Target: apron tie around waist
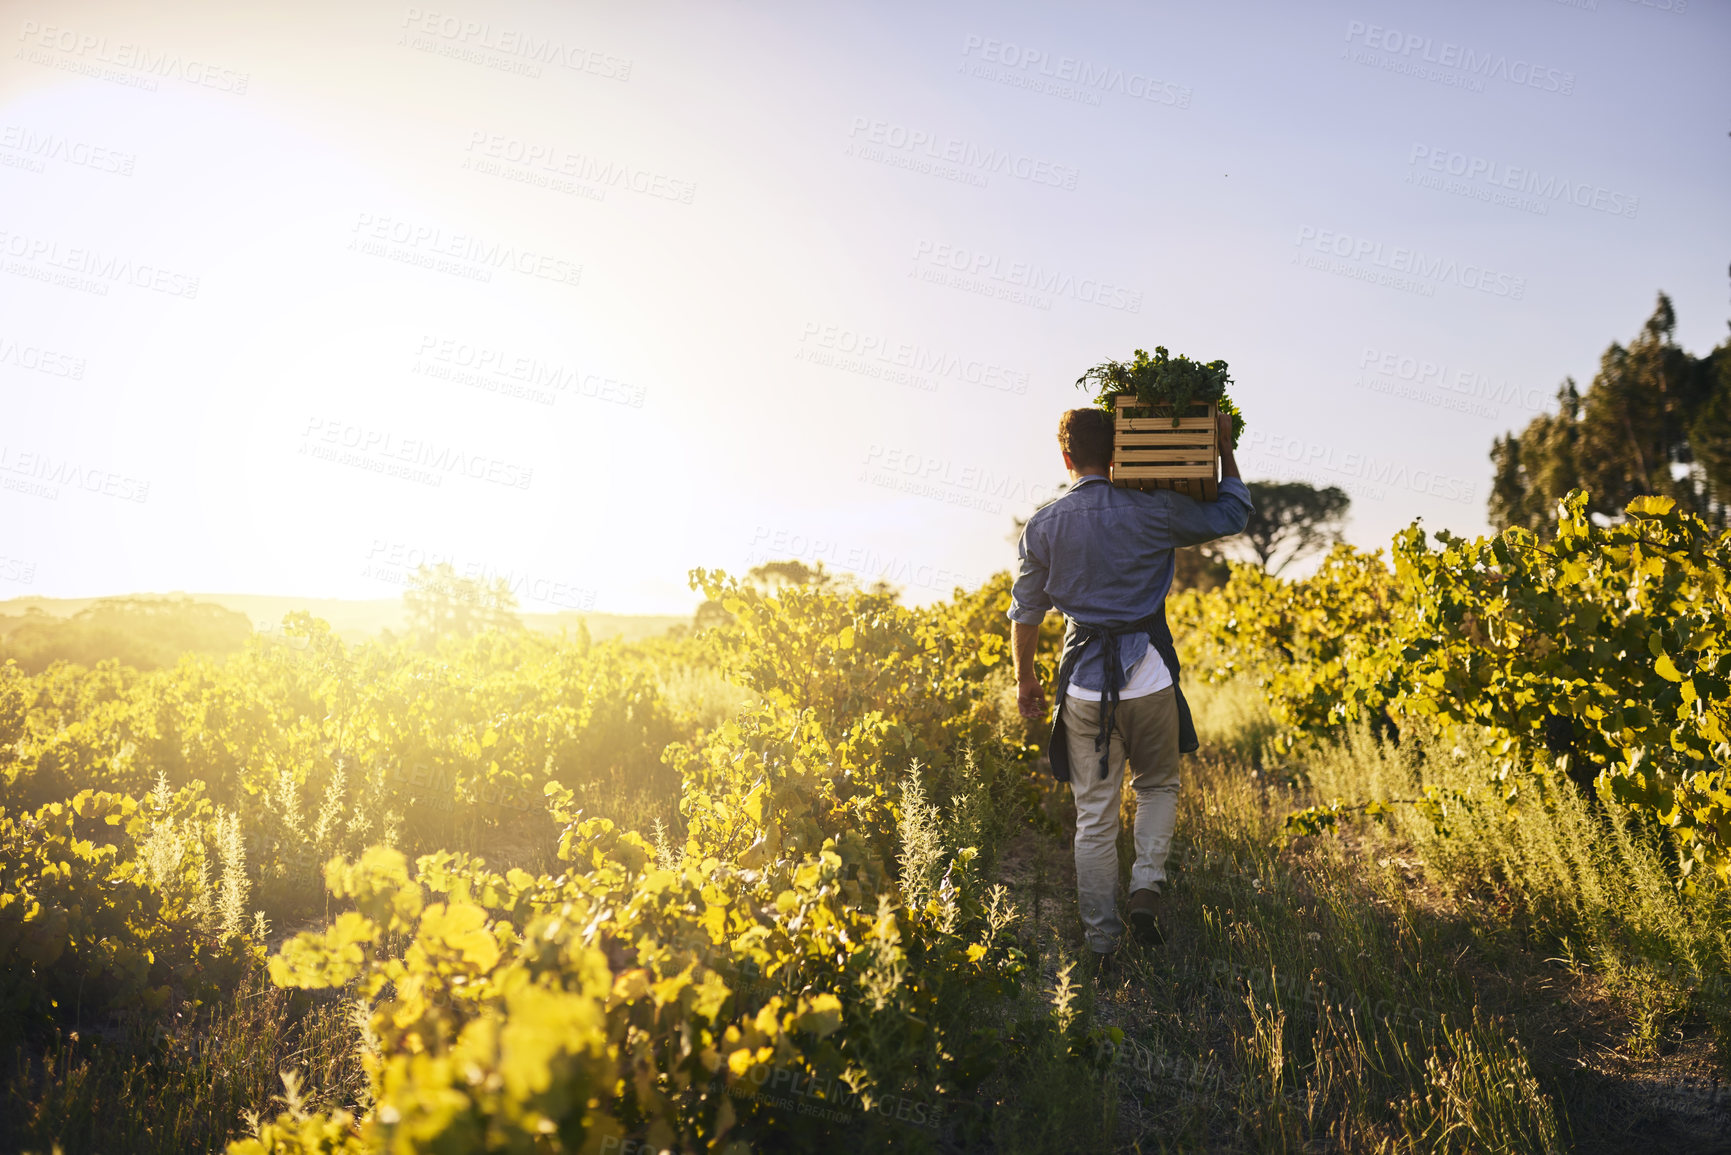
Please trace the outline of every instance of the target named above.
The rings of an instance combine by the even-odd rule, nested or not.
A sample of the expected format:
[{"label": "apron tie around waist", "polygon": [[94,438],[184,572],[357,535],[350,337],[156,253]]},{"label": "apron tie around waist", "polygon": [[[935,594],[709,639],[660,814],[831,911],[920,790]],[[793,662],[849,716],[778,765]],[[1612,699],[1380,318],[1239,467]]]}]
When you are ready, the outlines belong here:
[{"label": "apron tie around waist", "polygon": [[1119,655],[1119,638],[1126,634],[1146,634],[1171,675],[1178,713],[1180,753],[1194,752],[1199,746],[1189,709],[1179,684],[1180,669],[1163,602],[1157,612],[1131,623],[1119,625],[1088,625],[1072,619],[1060,661],[1055,698],[1053,728],[1048,754],[1056,780],[1069,781],[1071,771],[1063,706],[1076,663],[1088,642],[1101,641],[1105,680],[1101,690],[1103,709],[1101,725],[1095,739],[1095,747],[1100,753],[1100,778],[1108,776],[1109,742],[1120,697],[1123,671]]}]

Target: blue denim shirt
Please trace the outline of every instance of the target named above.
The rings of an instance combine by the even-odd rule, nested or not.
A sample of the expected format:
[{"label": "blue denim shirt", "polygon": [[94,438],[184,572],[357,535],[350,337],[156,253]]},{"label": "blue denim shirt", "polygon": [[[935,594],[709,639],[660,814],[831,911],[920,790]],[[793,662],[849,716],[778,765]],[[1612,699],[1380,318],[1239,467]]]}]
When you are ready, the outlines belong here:
[{"label": "blue denim shirt", "polygon": [[[1018,545],[1020,572],[1013,586],[1010,620],[1036,626],[1053,607],[1070,619],[1093,625],[1133,622],[1156,612],[1168,593],[1174,570],[1173,548],[1200,544],[1243,531],[1252,508],[1248,487],[1237,477],[1220,481],[1217,501],[1201,502],[1169,490],[1134,490],[1116,487],[1103,477],[1084,477],[1053,503],[1034,512],[1025,526]],[[1092,642],[1079,656],[1071,683],[1086,689],[1099,690],[1104,683],[1100,646]],[[1119,656],[1126,676],[1149,648],[1146,634],[1123,636]]]}]

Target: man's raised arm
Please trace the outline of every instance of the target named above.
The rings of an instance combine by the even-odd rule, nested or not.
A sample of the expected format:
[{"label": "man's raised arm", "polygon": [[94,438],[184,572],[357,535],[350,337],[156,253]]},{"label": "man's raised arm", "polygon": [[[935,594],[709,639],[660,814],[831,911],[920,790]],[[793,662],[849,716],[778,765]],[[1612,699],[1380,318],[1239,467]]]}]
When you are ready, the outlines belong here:
[{"label": "man's raised arm", "polygon": [[1169,532],[1174,546],[1191,546],[1238,534],[1244,530],[1252,509],[1250,493],[1240,474],[1231,440],[1231,417],[1223,413],[1218,416],[1218,440],[1220,447],[1222,476],[1217,501],[1178,500],[1169,504]]}]

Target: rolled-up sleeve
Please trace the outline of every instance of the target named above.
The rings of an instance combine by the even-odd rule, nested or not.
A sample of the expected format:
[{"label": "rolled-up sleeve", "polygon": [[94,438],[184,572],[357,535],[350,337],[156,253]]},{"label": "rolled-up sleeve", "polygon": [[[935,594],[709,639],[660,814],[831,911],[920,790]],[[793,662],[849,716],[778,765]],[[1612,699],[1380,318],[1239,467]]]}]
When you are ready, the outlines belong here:
[{"label": "rolled-up sleeve", "polygon": [[1011,603],[1007,616],[1014,622],[1029,625],[1038,625],[1054,605],[1046,590],[1048,562],[1038,541],[1034,524],[1031,520],[1024,528],[1018,543],[1019,572],[1012,589]]},{"label": "rolled-up sleeve", "polygon": [[1244,530],[1253,507],[1249,490],[1240,478],[1225,478],[1219,484],[1217,501],[1202,502],[1175,495],[1169,506],[1168,530],[1174,546],[1193,546],[1240,533]]}]

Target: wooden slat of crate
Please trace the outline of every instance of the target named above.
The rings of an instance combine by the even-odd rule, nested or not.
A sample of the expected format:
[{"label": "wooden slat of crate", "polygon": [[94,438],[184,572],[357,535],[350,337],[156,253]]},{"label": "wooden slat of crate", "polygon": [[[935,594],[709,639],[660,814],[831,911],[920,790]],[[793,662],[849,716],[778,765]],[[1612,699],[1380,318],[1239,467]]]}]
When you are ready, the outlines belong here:
[{"label": "wooden slat of crate", "polygon": [[1126,479],[1112,482],[1116,487],[1146,490],[1167,489],[1189,496],[1198,501],[1212,501],[1218,498],[1218,482],[1207,478],[1184,479],[1180,478],[1162,478],[1158,479]]},{"label": "wooden slat of crate", "polygon": [[1195,449],[1130,448],[1118,450],[1115,454],[1115,463],[1121,465],[1150,465],[1162,463],[1211,466],[1206,452]]},{"label": "wooden slat of crate", "polygon": [[1211,464],[1185,464],[1177,465],[1156,463],[1119,465],[1113,471],[1114,479],[1203,478],[1215,478],[1215,467]]},{"label": "wooden slat of crate", "polygon": [[1169,410],[1163,414],[1131,399],[1119,399],[1116,404],[1113,463],[1110,472],[1113,485],[1141,489],[1168,488],[1200,500],[1216,500],[1218,495],[1215,407],[1210,403],[1202,414],[1196,405],[1175,424]]},{"label": "wooden slat of crate", "polygon": [[1199,501],[1215,501],[1218,496],[1218,483],[1212,479],[1162,479],[1158,480],[1131,480],[1113,483],[1122,487],[1146,490],[1167,489],[1183,494]]},{"label": "wooden slat of crate", "polygon": [[1182,432],[1194,432],[1211,436],[1214,428],[1212,418],[1180,418],[1177,426],[1173,425],[1170,416],[1160,417],[1135,417],[1115,416],[1115,427],[1127,432],[1163,432],[1171,434]]},{"label": "wooden slat of crate", "polygon": [[1214,467],[1214,461],[1190,451],[1124,450],[1115,455],[1114,464],[1120,467],[1144,467],[1150,469],[1168,468],[1173,470],[1192,467],[1205,470]]},{"label": "wooden slat of crate", "polygon": [[1179,448],[1200,458],[1213,452],[1213,436],[1202,436],[1198,433],[1179,433],[1173,436],[1163,436],[1158,433],[1118,433],[1111,442],[1115,448]]},{"label": "wooden slat of crate", "polygon": [[1114,440],[1114,451],[1146,451],[1156,449],[1169,449],[1188,453],[1199,460],[1207,458],[1217,451],[1212,439],[1203,440],[1189,434],[1180,434],[1170,437],[1135,433],[1116,436]]}]

